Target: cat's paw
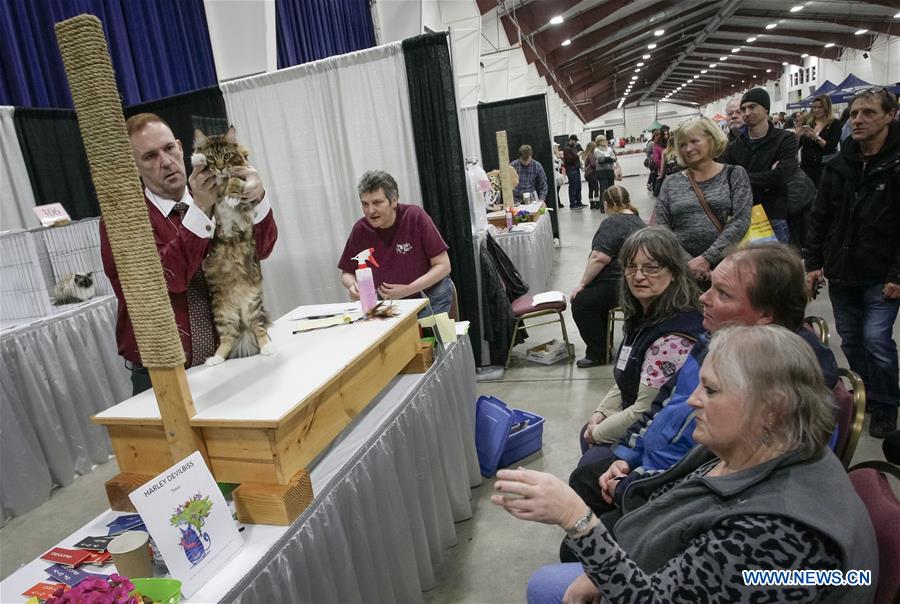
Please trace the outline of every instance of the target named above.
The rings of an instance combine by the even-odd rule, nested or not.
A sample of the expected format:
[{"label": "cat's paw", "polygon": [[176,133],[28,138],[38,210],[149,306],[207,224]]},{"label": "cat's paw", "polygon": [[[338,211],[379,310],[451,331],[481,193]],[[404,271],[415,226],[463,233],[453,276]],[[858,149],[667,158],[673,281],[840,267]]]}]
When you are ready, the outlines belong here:
[{"label": "cat's paw", "polygon": [[270,342],[263,346],[260,350],[259,354],[263,356],[271,356],[275,354],[274,348]]},{"label": "cat's paw", "polygon": [[222,356],[215,355],[208,358],[205,362],[205,366],[216,366],[222,364],[225,360]]},{"label": "cat's paw", "polygon": [[207,159],[205,155],[200,153],[193,153],[191,157],[191,162],[192,166],[201,166],[205,167],[207,164]]},{"label": "cat's paw", "polygon": [[235,208],[240,202],[242,200],[238,197],[226,197],[223,201],[228,207]]}]

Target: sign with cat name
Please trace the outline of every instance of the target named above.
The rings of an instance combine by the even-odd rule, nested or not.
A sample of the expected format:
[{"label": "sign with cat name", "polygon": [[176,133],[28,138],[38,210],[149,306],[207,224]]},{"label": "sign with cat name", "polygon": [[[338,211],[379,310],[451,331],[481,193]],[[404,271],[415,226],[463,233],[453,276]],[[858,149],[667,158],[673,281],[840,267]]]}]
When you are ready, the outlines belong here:
[{"label": "sign with cat name", "polygon": [[32,208],[42,226],[51,226],[65,224],[71,221],[70,217],[64,208],[60,203],[54,203],[37,206]]},{"label": "sign with cat name", "polygon": [[182,581],[182,594],[188,598],[214,576],[242,547],[243,541],[225,499],[199,452],[195,452],[132,492],[129,497],[147,528],[173,577]]}]

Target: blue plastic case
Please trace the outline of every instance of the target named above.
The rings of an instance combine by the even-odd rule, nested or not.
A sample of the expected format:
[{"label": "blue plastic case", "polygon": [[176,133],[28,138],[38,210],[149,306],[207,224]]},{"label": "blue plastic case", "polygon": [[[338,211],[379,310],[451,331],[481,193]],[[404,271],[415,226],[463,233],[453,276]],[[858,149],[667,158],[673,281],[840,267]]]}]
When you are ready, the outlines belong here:
[{"label": "blue plastic case", "polygon": [[[511,409],[501,400],[491,396],[480,396],[477,402],[476,411],[476,445],[481,473],[489,478],[494,475],[498,467],[507,467],[542,448],[543,417],[517,409]],[[512,427],[525,420],[529,422],[527,426],[514,434],[510,434]]]}]

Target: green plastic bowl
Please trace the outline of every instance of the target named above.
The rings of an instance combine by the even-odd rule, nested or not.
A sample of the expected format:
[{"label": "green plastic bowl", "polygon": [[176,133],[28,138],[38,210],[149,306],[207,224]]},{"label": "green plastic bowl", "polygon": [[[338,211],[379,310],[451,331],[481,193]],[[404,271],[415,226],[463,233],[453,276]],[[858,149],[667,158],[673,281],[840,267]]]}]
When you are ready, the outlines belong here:
[{"label": "green plastic bowl", "polygon": [[152,599],[154,602],[158,602],[162,604],[180,604],[182,582],[176,579],[158,578],[140,578],[131,580],[135,587],[131,595],[135,595],[137,592]]}]

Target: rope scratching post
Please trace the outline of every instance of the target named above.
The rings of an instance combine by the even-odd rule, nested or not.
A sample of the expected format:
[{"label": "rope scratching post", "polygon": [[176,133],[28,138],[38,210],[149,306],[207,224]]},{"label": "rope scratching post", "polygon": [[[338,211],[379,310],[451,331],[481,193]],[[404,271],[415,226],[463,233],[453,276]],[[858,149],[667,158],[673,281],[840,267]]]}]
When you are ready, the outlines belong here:
[{"label": "rope scratching post", "polygon": [[[178,461],[199,450],[206,459],[206,448],[199,429],[192,429],[189,422],[196,413],[184,372],[185,359],[140,185],[138,172],[134,162],[106,42],[100,21],[92,15],[80,15],[56,24],[56,33],[69,83],[92,176],[143,363],[148,368],[159,406],[167,441],[174,460]],[[127,493],[153,476],[134,475],[113,489],[108,481],[107,488],[110,501],[123,495],[127,503]],[[113,493],[115,488],[127,491]]]}]

